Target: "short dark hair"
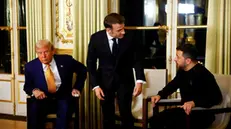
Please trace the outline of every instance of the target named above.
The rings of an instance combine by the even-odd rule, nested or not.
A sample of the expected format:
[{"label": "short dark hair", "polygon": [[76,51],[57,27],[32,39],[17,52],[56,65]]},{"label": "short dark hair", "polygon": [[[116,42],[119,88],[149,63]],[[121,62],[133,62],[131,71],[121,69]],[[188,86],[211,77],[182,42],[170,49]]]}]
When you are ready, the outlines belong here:
[{"label": "short dark hair", "polygon": [[189,44],[181,44],[183,45],[179,45],[176,49],[183,52],[184,59],[185,58],[189,58],[194,61],[198,60],[197,59],[198,54],[198,50],[196,49],[195,45]]},{"label": "short dark hair", "polygon": [[115,13],[111,13],[107,15],[104,19],[104,24],[105,28],[112,28],[112,24],[118,24],[116,23],[120,24],[124,24],[125,20],[125,19],[122,15]]}]

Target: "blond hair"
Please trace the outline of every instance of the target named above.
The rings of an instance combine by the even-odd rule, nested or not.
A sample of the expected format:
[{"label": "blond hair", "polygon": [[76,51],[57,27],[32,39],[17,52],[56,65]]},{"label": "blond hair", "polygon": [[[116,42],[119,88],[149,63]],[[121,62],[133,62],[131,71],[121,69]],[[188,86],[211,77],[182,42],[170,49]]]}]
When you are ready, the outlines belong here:
[{"label": "blond hair", "polygon": [[37,49],[41,48],[45,46],[47,46],[51,49],[49,50],[54,50],[54,46],[50,41],[46,39],[41,39],[43,40],[38,40],[35,45],[36,50]]}]

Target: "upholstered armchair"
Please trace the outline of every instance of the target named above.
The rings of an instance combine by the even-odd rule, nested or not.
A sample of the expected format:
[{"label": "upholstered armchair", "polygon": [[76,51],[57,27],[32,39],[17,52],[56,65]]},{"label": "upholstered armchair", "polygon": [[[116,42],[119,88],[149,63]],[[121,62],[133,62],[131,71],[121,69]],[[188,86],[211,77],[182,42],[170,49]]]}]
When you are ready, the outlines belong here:
[{"label": "upholstered armchair", "polygon": [[[144,69],[145,76],[146,80],[146,84],[143,85],[142,93],[138,96],[133,98],[132,105],[132,113],[135,120],[135,123],[137,123],[141,124],[142,128],[147,128],[148,119],[152,117],[153,113],[153,109],[151,104],[145,102],[146,105],[144,105],[144,100],[146,101],[147,98],[151,96],[156,95],[158,91],[162,89],[166,84],[167,80],[167,70],[165,69]],[[119,118],[119,110],[116,102],[116,109],[115,113],[117,117],[118,120]],[[144,111],[147,114],[143,114]]]},{"label": "upholstered armchair", "polygon": [[[210,108],[204,108],[196,107],[192,109],[192,112],[213,112],[217,115],[216,116],[215,120],[209,128],[210,129],[226,129],[227,126],[230,120],[231,104],[231,76],[229,75],[218,75],[214,74],[215,78],[220,88],[222,93],[223,99],[222,103],[221,103]],[[161,99],[156,105],[156,106],[153,111],[153,113],[155,113],[159,112],[159,106],[167,106],[180,105],[182,104],[180,99]],[[150,104],[151,100],[151,99],[149,96],[148,98],[144,98],[143,103],[143,118],[145,122],[143,124],[144,129],[148,128],[147,127],[148,121],[147,122],[148,116],[148,105]],[[188,128],[189,126],[189,120],[185,120],[187,121]],[[190,118],[185,118],[188,119]]]}]

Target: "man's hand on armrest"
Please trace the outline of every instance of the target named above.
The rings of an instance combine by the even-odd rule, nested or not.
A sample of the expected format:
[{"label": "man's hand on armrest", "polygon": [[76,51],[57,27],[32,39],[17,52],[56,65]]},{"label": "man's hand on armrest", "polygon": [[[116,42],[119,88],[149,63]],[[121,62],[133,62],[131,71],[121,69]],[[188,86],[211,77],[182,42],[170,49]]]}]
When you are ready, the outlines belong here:
[{"label": "man's hand on armrest", "polygon": [[79,90],[75,89],[73,89],[72,92],[72,96],[75,97],[79,97],[81,95]]},{"label": "man's hand on armrest", "polygon": [[[158,106],[156,105],[161,106],[167,106],[178,105],[182,105],[181,99],[177,98],[172,98],[174,99],[161,99],[155,103],[155,106]],[[145,99],[149,102],[152,102],[152,97],[149,97]]]},{"label": "man's hand on armrest", "polygon": [[179,106],[184,109],[186,114],[189,115],[190,114],[193,107],[195,107],[195,105],[194,101],[187,101],[189,102],[185,102],[182,106]]},{"label": "man's hand on armrest", "polygon": [[42,99],[46,98],[46,96],[44,92],[36,88],[32,91],[32,92],[36,99]]},{"label": "man's hand on armrest", "polygon": [[155,104],[160,100],[161,96],[160,95],[156,95],[152,97],[151,98],[152,106],[155,107]]}]

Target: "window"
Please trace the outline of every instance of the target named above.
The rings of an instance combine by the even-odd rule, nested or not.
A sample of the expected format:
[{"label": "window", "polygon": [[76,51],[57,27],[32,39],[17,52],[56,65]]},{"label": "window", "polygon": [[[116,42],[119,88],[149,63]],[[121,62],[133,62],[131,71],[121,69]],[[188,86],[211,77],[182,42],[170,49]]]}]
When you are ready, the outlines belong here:
[{"label": "window", "polygon": [[167,15],[165,11],[165,7],[168,1],[164,0],[145,0],[141,1],[125,0],[120,0],[120,14],[124,16],[125,18],[125,24],[129,30],[130,29],[131,29],[137,32],[136,37],[138,42],[143,45],[143,55],[145,59],[144,65],[145,63],[145,68],[155,68],[162,69],[166,68],[166,31],[161,29],[158,29],[159,26],[166,25],[167,21]]},{"label": "window", "polygon": [[[177,42],[178,46],[181,43],[189,43],[195,45],[198,51],[199,55],[198,60],[202,62],[204,65],[205,61],[205,51],[206,45],[207,19],[208,1],[206,0],[196,0],[190,1],[184,0],[180,0],[178,6],[178,12],[177,16],[178,16]],[[190,11],[185,9],[188,8],[192,11],[188,12]],[[181,10],[179,9],[182,8]]]},{"label": "window", "polygon": [[[170,69],[175,67],[172,59],[175,57],[175,52],[176,46],[180,44],[189,43],[194,44],[197,48],[199,52],[199,59],[203,64],[205,61],[206,31],[207,31],[207,20],[208,0],[150,0],[142,0],[138,1],[130,0],[119,0],[119,13],[125,17],[125,22],[126,28],[140,33],[137,36],[138,40],[144,47],[143,51],[145,60],[145,68],[156,68],[161,69],[165,68]],[[159,30],[159,26],[167,26],[168,30],[160,29]]]},{"label": "window", "polygon": [[9,0],[1,0],[0,3],[0,18],[1,16],[0,25],[0,37],[1,41],[0,54],[0,73],[11,73],[12,68],[11,67],[11,29],[12,31],[11,25],[11,21],[10,16],[11,18],[10,4]]},{"label": "window", "polygon": [[[24,64],[26,63],[27,57],[26,33],[26,15],[25,4],[25,0],[1,0],[0,3],[1,8],[0,15],[1,18],[0,23],[0,36],[1,40],[0,55],[0,73],[4,73],[9,74],[13,72],[14,65],[18,65],[18,72],[16,73],[23,74]],[[15,5],[11,3],[17,3],[17,11],[13,12],[13,5]],[[17,28],[14,27],[16,23],[17,23]],[[14,16],[17,14],[17,20]],[[16,30],[17,32],[17,36],[15,34],[14,36]],[[18,39],[16,40],[11,40],[13,39]],[[13,20],[11,19],[15,19],[16,20]],[[18,38],[14,38],[14,37],[16,37]],[[14,64],[11,63],[14,62]]]},{"label": "window", "polygon": [[25,0],[18,0],[18,25],[17,29],[18,31],[19,47],[20,45],[19,50],[20,55],[19,60],[19,73],[22,74],[24,73],[24,68],[25,64],[27,61],[27,50],[26,33],[26,13]]}]

